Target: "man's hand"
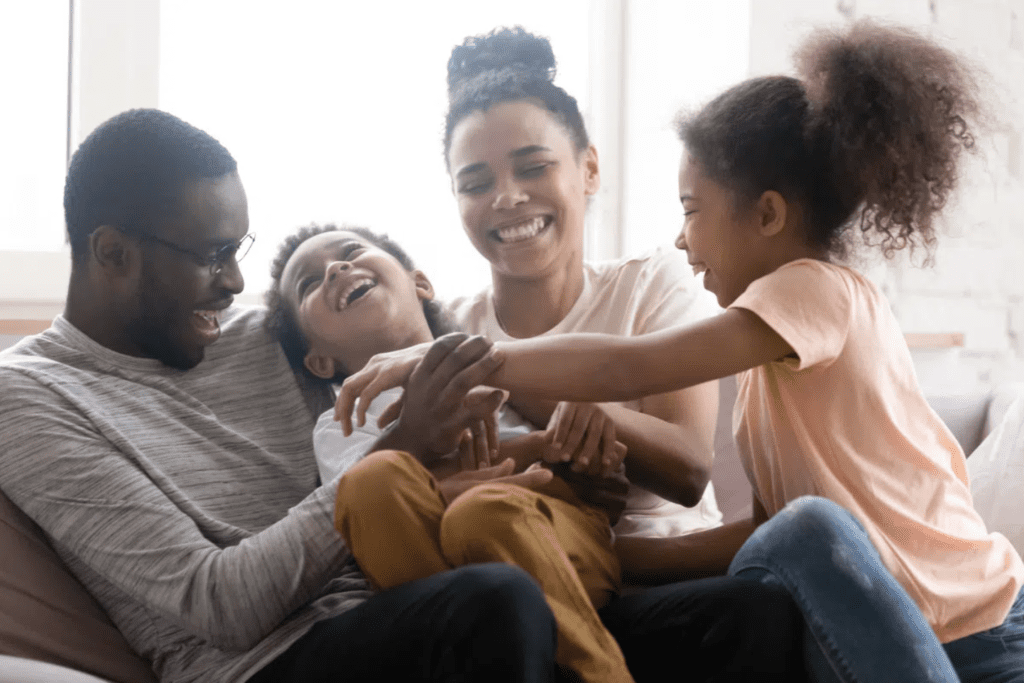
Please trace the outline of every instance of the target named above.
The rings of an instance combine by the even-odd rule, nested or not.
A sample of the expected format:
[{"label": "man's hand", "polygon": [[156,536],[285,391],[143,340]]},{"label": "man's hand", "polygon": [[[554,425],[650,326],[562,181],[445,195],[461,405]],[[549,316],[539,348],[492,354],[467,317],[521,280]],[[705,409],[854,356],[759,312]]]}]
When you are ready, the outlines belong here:
[{"label": "man's hand", "polygon": [[[343,383],[335,407],[335,420],[341,422],[344,434],[348,436],[352,431],[352,411],[356,411],[357,425],[362,426],[365,422],[365,413],[374,398],[387,389],[407,385],[418,370],[435,378],[434,388],[438,399],[454,405],[451,394],[458,395],[460,401],[471,388],[481,383],[501,365],[501,358],[494,350],[492,342],[483,337],[456,333],[443,336],[429,345],[423,344],[375,356],[359,371],[348,377]],[[394,411],[389,410],[384,413],[392,419]],[[439,377],[446,377],[449,381],[441,383]],[[453,441],[452,451],[458,441]]]},{"label": "man's hand", "polygon": [[617,441],[614,422],[606,413],[600,404],[561,402],[556,407],[548,423],[547,432],[551,447],[545,457],[548,462],[571,462],[571,470],[576,473],[607,477],[621,465],[626,454],[626,446]]},{"label": "man's hand", "polygon": [[485,483],[502,483],[513,484],[528,488],[539,487],[551,481],[553,475],[550,470],[539,467],[533,467],[524,472],[513,475],[514,463],[510,457],[498,465],[460,472],[445,479],[438,481],[438,488],[447,505],[451,504],[457,497],[474,486]]}]

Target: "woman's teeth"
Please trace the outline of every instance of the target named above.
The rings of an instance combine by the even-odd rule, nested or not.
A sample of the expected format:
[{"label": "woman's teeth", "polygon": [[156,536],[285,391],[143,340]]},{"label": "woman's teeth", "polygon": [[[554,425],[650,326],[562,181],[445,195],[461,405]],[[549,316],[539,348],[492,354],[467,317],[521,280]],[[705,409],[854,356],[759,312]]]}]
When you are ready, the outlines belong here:
[{"label": "woman's teeth", "polygon": [[539,216],[527,221],[513,225],[500,228],[494,231],[499,241],[506,243],[513,243],[523,241],[531,238],[535,236],[545,228],[547,224],[547,219]]}]

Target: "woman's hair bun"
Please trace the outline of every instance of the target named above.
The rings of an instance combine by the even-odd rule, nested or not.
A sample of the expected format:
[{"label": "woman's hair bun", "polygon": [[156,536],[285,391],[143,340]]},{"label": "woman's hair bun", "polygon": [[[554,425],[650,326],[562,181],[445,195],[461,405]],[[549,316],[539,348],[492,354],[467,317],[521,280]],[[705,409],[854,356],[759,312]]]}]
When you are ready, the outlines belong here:
[{"label": "woman's hair bun", "polygon": [[484,72],[511,69],[524,72],[553,82],[556,72],[556,61],[549,39],[530,33],[520,26],[496,28],[487,34],[467,37],[463,44],[453,48],[448,64],[448,87],[450,94],[462,83]]}]

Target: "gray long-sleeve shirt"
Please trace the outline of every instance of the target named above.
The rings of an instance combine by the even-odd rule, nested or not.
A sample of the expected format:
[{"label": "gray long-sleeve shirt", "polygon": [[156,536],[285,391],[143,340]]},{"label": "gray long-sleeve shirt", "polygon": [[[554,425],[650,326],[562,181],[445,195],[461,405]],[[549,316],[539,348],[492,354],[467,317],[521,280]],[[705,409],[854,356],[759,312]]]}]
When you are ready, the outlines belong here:
[{"label": "gray long-sleeve shirt", "polygon": [[153,360],[123,356],[95,343],[61,317],[48,330],[0,354],[0,488],[43,529],[64,561],[101,603],[136,650],[152,661],[157,673],[166,683],[245,680],[308,630],[315,621],[344,612],[371,595],[332,523],[336,483],[318,487],[311,438],[315,417],[275,341],[262,330],[263,309],[232,309],[221,323],[222,337],[206,350],[206,359],[192,371],[180,372]]}]

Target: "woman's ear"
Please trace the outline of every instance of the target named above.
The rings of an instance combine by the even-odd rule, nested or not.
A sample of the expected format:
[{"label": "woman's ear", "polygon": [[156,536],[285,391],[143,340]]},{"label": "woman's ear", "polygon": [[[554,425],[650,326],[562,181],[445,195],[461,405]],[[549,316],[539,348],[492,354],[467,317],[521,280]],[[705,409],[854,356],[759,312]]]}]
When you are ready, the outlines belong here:
[{"label": "woman's ear", "polygon": [[336,375],[335,359],[321,355],[311,350],[305,357],[303,361],[304,365],[314,376],[327,380],[331,379]]},{"label": "woman's ear", "polygon": [[584,152],[582,162],[584,169],[584,191],[586,195],[593,195],[597,193],[600,188],[600,175],[597,149],[592,143]]},{"label": "woman's ear", "polygon": [[770,190],[763,193],[757,203],[756,210],[759,223],[759,230],[762,235],[767,237],[779,234],[785,226],[788,208],[787,202],[779,192]]},{"label": "woman's ear", "polygon": [[435,293],[432,284],[424,273],[418,269],[411,272],[418,297],[422,300],[431,300],[435,298]]}]

